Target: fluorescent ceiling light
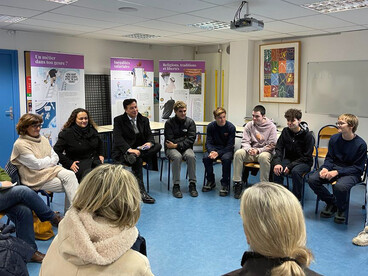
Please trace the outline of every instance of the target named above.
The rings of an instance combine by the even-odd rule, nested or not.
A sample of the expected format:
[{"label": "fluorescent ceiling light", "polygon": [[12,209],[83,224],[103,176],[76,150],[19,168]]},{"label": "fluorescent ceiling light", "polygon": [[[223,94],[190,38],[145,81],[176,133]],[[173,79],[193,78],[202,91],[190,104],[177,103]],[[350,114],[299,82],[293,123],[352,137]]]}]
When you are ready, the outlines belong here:
[{"label": "fluorescent ceiling light", "polygon": [[317,2],[314,3],[301,5],[301,7],[313,10],[322,13],[332,13],[345,11],[359,9],[368,7],[368,0],[331,0],[327,1]]},{"label": "fluorescent ceiling light", "polygon": [[53,2],[61,4],[69,4],[79,1],[77,0],[47,0],[45,1]]},{"label": "fluorescent ceiling light", "polygon": [[11,23],[17,23],[25,20],[28,18],[15,16],[4,15],[0,15],[0,22]]},{"label": "fluorescent ceiling light", "polygon": [[135,34],[123,35],[123,37],[138,39],[144,39],[159,38],[160,36],[153,35],[141,33],[133,33]]},{"label": "fluorescent ceiling light", "polygon": [[210,22],[205,22],[192,24],[188,24],[187,26],[199,28],[207,30],[213,30],[228,29],[230,28],[230,24],[226,22],[218,21],[208,21]]}]

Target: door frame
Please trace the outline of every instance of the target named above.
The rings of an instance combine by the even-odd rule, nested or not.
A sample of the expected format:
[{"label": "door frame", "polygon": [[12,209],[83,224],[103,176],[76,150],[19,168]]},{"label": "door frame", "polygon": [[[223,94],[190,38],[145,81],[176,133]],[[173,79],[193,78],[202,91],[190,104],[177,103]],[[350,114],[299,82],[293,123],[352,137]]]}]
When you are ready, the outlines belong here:
[{"label": "door frame", "polygon": [[12,83],[13,91],[11,91],[12,95],[13,117],[14,126],[13,131],[14,143],[18,136],[16,129],[15,128],[15,127],[20,117],[20,98],[19,93],[20,95],[19,86],[19,79],[18,58],[18,51],[14,50],[0,49],[0,54],[4,54],[9,55],[11,56],[12,76]]}]

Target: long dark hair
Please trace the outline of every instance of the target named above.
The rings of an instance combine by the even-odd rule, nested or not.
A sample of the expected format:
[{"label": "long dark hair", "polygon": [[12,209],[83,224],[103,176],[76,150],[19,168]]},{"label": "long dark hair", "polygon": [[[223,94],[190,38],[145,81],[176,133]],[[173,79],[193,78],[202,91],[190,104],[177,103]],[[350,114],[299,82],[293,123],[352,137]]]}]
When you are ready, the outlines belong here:
[{"label": "long dark hair", "polygon": [[76,108],[78,109],[73,110],[70,116],[65,124],[64,123],[63,129],[65,129],[75,124],[76,118],[77,118],[77,114],[81,112],[85,112],[87,114],[88,118],[88,123],[91,125],[97,130],[97,124],[94,122],[89,113],[86,109],[80,108]]}]

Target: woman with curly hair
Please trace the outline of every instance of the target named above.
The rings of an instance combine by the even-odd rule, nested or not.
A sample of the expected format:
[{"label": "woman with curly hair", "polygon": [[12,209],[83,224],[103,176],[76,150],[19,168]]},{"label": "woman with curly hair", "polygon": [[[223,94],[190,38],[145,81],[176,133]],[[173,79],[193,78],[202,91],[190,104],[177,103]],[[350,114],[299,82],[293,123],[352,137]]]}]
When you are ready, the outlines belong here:
[{"label": "woman with curly hair", "polygon": [[103,143],[98,134],[97,129],[96,131],[97,126],[86,109],[78,108],[73,110],[68,120],[64,125],[62,130],[58,136],[58,140],[54,147],[55,152],[59,155],[60,162],[64,168],[71,170],[75,173],[79,182],[80,182],[84,175],[97,166],[102,164],[104,162],[103,149]]}]

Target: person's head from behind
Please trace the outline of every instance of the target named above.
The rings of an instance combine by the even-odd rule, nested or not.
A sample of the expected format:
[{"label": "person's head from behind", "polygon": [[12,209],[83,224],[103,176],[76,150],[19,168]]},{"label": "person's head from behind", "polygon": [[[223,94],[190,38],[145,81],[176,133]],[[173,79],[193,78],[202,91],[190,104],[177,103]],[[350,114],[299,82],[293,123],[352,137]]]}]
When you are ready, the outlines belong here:
[{"label": "person's head from behind", "polygon": [[20,135],[28,135],[32,137],[38,137],[40,133],[42,127],[43,117],[37,114],[27,113],[26,112],[19,120],[16,126],[17,133]]},{"label": "person's head from behind", "polygon": [[253,122],[258,125],[262,124],[265,118],[266,111],[263,105],[258,105],[253,108],[252,115]]},{"label": "person's head from behind", "polygon": [[104,218],[111,222],[111,224],[117,227],[125,227],[132,228],[137,222],[140,215],[140,208],[141,196],[137,181],[133,174],[126,170],[120,165],[105,164],[97,167],[84,177],[78,189],[72,205],[75,208],[80,211],[85,211]]},{"label": "person's head from behind", "polygon": [[288,127],[293,131],[297,132],[298,131],[300,130],[299,124],[300,124],[302,116],[302,114],[301,110],[295,109],[288,109],[285,113],[284,117],[286,118]]},{"label": "person's head from behind", "polygon": [[303,271],[301,267],[308,267],[313,257],[311,253],[306,247],[306,231],[303,213],[300,203],[292,193],[284,187],[275,183],[265,182],[260,182],[244,191],[241,200],[240,212],[243,222],[244,231],[246,235],[248,243],[253,251],[265,256],[272,258],[290,258],[295,260],[286,261],[276,267],[272,271],[272,275],[304,275]]},{"label": "person's head from behind", "polygon": [[176,101],[173,107],[175,115],[180,119],[183,120],[186,118],[187,104],[182,101]]},{"label": "person's head from behind", "polygon": [[63,128],[67,128],[75,124],[82,128],[87,127],[90,123],[95,129],[97,126],[91,117],[89,111],[83,108],[76,108],[78,109],[74,109],[71,114],[67,121],[64,125]]},{"label": "person's head from behind", "polygon": [[338,118],[338,122],[336,123],[340,132],[344,133],[346,132],[350,132],[355,133],[359,124],[358,117],[352,114],[341,114]]},{"label": "person's head from behind", "polygon": [[132,99],[125,99],[123,102],[123,106],[125,111],[130,118],[136,118],[138,114],[138,110],[137,103],[136,99],[130,98]]},{"label": "person's head from behind", "polygon": [[226,110],[220,106],[213,111],[214,118],[216,121],[217,125],[222,126],[224,126],[226,123]]}]

